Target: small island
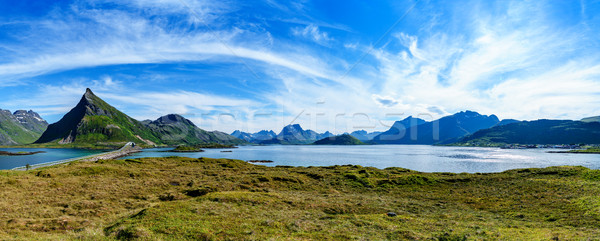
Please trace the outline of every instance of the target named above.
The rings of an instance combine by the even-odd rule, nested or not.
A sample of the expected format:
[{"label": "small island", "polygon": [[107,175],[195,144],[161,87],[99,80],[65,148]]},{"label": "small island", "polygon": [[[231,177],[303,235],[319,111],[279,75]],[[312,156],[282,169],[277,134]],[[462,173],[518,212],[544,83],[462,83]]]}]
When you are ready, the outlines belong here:
[{"label": "small island", "polygon": [[236,146],[228,144],[212,143],[208,143],[206,144],[188,145],[184,145],[178,146],[174,149],[166,152],[180,152],[178,153],[185,152],[204,152],[203,148],[204,149],[226,149],[237,148]]},{"label": "small island", "polygon": [[247,162],[252,163],[273,163],[273,161],[269,160],[250,160]]},{"label": "small island", "polygon": [[206,149],[229,149],[238,148],[234,145],[230,144],[212,143],[208,143],[206,144],[202,144],[194,145],[194,147]]},{"label": "small island", "polygon": [[14,152],[0,151],[0,156],[19,156],[32,155],[42,153],[44,153],[44,151],[26,152]]},{"label": "small island", "polygon": [[586,149],[578,149],[566,151],[552,151],[548,153],[564,153],[581,154],[600,154],[600,148],[590,148]]},{"label": "small island", "polygon": [[187,152],[205,152],[202,149],[194,146],[177,146],[175,149],[167,151],[168,152],[176,152],[180,153]]},{"label": "small island", "polygon": [[365,143],[352,136],[348,134],[344,134],[338,136],[328,137],[317,141],[312,144],[316,145],[365,145]]}]

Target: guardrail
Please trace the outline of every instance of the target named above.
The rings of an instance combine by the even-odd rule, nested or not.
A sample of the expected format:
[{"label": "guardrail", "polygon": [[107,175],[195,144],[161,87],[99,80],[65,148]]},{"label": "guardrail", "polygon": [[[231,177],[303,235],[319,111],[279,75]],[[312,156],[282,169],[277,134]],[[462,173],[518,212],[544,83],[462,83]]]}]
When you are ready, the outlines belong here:
[{"label": "guardrail", "polygon": [[55,161],[42,163],[27,166],[17,167],[10,170],[19,170],[24,171],[38,168],[45,167],[62,164],[77,161],[104,156],[109,154],[123,152],[126,148],[131,147],[132,147],[136,144],[132,142],[129,142],[126,144],[121,148],[117,150],[109,152],[102,153],[86,156]]}]

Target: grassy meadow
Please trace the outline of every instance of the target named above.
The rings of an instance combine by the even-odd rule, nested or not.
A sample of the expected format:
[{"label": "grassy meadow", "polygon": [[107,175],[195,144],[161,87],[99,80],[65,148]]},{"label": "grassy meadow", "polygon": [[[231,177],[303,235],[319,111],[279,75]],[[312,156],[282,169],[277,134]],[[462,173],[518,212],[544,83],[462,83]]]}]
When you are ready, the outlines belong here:
[{"label": "grassy meadow", "polygon": [[400,168],[379,169],[357,166],[309,167],[267,167],[236,160],[202,158],[198,159],[172,157],[73,163],[29,171],[0,171],[0,239],[5,240],[305,240],[576,240],[592,240],[600,238],[600,171],[579,167],[555,167],[540,169],[522,169],[490,174],[421,173]]}]

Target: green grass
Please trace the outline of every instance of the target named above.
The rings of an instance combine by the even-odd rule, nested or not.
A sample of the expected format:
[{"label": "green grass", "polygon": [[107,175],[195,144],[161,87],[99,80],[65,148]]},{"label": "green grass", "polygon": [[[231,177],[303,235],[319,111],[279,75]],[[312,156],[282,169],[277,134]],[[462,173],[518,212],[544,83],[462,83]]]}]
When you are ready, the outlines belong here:
[{"label": "green grass", "polygon": [[[40,137],[42,133],[32,130],[27,129],[19,123],[7,117],[0,114],[0,135],[13,141],[18,144],[23,144],[32,143]],[[8,139],[4,139],[5,143],[9,144]]]},{"label": "green grass", "polygon": [[[197,159],[173,157],[74,163],[24,172],[0,171],[0,214],[4,221],[0,223],[0,239],[63,240],[77,239],[90,240],[270,240],[508,240],[597,240],[600,235],[600,200],[600,171],[579,167],[555,167],[540,169],[530,168],[490,174],[422,173],[400,168],[379,169],[357,166],[305,167],[267,167],[234,160],[201,158]],[[398,213],[396,217],[387,216],[388,211]]]},{"label": "green grass", "polygon": [[569,153],[595,153],[600,154],[600,148],[587,148],[589,149],[575,150],[570,150]]}]

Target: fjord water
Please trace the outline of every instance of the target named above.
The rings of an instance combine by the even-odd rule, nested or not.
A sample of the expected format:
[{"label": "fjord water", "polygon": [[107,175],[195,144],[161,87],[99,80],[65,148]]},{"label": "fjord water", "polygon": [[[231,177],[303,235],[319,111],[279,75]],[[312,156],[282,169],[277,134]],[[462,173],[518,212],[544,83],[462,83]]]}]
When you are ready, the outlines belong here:
[{"label": "fjord water", "polygon": [[23,152],[34,152],[41,151],[45,152],[32,155],[16,156],[0,156],[0,169],[10,169],[23,166],[49,162],[74,158],[101,153],[102,151],[94,150],[72,149],[53,149],[37,148],[33,149],[29,148],[28,149],[14,148],[0,148],[0,151],[5,151],[14,153]]},{"label": "fjord water", "polygon": [[148,149],[125,158],[180,156],[196,158],[202,157],[238,159],[247,161],[252,160],[270,160],[274,163],[261,163],[261,165],[274,166],[325,166],[350,164],[380,168],[395,167],[400,167],[423,172],[431,172],[478,173],[500,172],[512,169],[570,165],[575,166],[583,166],[594,169],[600,169],[600,155],[590,154],[570,154],[546,153],[553,149],[510,149],[467,147],[428,146],[418,145],[375,145],[353,146],[274,145],[270,146],[241,146],[235,149],[205,149],[205,152],[195,153],[179,153],[165,152],[171,148]]}]

